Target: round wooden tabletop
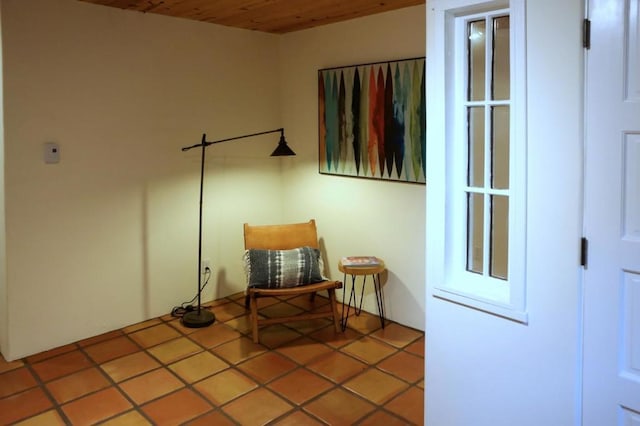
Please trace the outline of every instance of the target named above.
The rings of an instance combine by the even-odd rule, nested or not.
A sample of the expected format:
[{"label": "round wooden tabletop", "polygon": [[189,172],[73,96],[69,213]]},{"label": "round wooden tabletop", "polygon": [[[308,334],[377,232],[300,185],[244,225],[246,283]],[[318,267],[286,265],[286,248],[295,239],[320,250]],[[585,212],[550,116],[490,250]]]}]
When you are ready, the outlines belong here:
[{"label": "round wooden tabletop", "polygon": [[341,272],[352,275],[369,275],[378,274],[382,272],[386,269],[384,261],[381,259],[376,257],[377,263],[373,265],[343,265],[342,258],[338,264],[338,268]]}]

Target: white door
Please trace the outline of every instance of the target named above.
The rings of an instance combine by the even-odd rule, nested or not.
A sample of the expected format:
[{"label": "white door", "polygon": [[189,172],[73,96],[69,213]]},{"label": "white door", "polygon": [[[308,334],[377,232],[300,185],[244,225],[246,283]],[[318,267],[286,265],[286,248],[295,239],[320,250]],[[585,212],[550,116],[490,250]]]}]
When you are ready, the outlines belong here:
[{"label": "white door", "polygon": [[586,140],[585,155],[585,235],[589,241],[588,263],[584,276],[584,366],[583,389],[583,424],[596,426],[615,425],[640,425],[640,26],[640,0],[589,0],[589,16],[592,22],[591,48],[587,53]]}]

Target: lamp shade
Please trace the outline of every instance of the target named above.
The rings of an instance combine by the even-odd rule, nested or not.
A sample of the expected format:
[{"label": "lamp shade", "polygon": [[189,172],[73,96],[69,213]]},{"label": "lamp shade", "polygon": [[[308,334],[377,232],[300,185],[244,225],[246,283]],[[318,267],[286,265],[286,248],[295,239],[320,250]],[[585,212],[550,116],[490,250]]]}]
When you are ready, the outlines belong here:
[{"label": "lamp shade", "polygon": [[276,148],[272,153],[271,156],[294,156],[296,155],[294,151],[289,147],[286,141],[283,133],[281,133],[281,136],[278,144]]}]

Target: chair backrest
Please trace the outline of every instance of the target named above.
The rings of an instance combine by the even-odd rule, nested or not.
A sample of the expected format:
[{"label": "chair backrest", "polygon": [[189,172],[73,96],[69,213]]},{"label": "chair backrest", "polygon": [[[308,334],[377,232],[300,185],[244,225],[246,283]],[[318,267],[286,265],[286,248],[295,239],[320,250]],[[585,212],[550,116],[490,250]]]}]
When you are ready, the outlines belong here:
[{"label": "chair backrest", "polygon": [[244,224],[244,235],[245,249],[256,249],[287,250],[307,246],[315,248],[319,248],[315,220],[312,219],[308,222],[302,223],[271,225],[255,225]]}]

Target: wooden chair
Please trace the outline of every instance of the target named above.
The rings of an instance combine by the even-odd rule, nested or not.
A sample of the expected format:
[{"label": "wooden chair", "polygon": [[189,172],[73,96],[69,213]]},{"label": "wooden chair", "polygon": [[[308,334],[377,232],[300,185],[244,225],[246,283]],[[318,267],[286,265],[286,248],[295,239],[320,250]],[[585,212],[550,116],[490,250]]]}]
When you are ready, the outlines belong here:
[{"label": "wooden chair", "polygon": [[[301,320],[306,320],[322,318],[332,318],[337,332],[341,331],[340,318],[337,306],[335,290],[342,288],[342,282],[330,280],[287,288],[270,288],[248,287],[246,301],[250,308],[250,319],[252,327],[253,341],[259,343],[258,329],[260,326]],[[313,219],[308,222],[302,223],[274,225],[263,225],[255,226],[244,223],[244,237],[245,249],[288,250],[306,246],[319,249],[315,220]],[[295,296],[303,294],[309,294],[313,301],[316,292],[327,290],[331,310],[327,312],[307,312],[292,316],[260,319],[258,313],[258,304],[257,299],[261,297]]]}]

